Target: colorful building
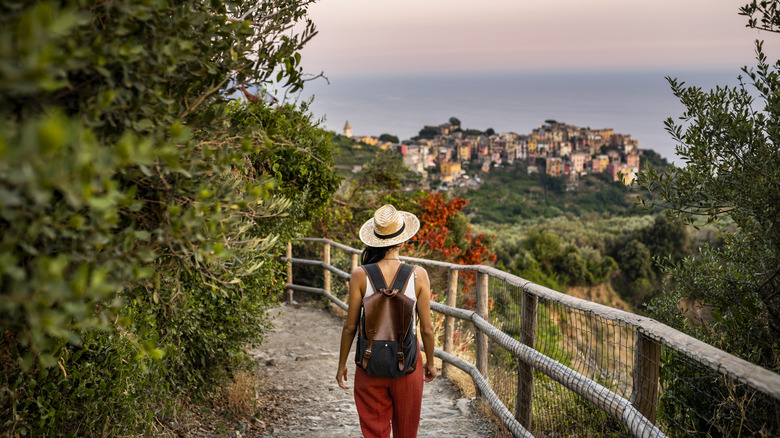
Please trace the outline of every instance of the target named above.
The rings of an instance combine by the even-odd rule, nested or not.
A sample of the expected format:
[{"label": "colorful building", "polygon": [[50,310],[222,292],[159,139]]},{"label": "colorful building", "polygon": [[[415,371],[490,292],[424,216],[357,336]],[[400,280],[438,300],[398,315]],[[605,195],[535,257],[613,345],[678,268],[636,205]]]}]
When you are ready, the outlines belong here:
[{"label": "colorful building", "polygon": [[546,159],[545,164],[546,164],[545,169],[546,174],[553,176],[561,176],[563,173],[563,160],[559,157],[550,157]]},{"label": "colorful building", "polygon": [[440,165],[440,172],[442,176],[442,182],[451,182],[459,176],[461,171],[461,164],[452,162],[441,162]]}]

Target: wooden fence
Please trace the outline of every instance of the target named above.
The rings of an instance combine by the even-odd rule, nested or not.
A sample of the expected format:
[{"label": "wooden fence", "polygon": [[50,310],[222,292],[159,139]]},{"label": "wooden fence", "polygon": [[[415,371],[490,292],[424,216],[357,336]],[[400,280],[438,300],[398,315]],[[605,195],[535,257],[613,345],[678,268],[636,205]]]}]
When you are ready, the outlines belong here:
[{"label": "wooden fence", "polygon": [[[445,303],[431,302],[431,310],[445,315],[442,349],[435,349],[435,355],[445,363],[443,373],[447,377],[453,365],[469,374],[480,394],[514,436],[526,436],[574,427],[592,427],[581,422],[602,422],[601,416],[576,415],[585,419],[574,425],[550,424],[551,412],[534,411],[534,393],[549,391],[552,386],[563,388],[590,403],[568,398],[566,403],[583,404],[585,412],[594,406],[619,426],[605,426],[616,435],[651,437],[700,435],[745,436],[745,432],[768,436],[780,433],[780,375],[745,361],[651,319],[560,293],[491,267],[480,265],[461,265],[401,256],[403,261],[447,271]],[[289,262],[287,274],[288,299],[292,302],[294,290],[321,294],[346,311],[347,305],[332,293],[332,273],[347,281],[353,268],[357,268],[360,251],[327,239],[307,238],[299,241],[322,244],[321,260],[294,258],[289,243],[285,260]],[[469,323],[474,334],[474,364],[454,355],[456,325]],[[296,285],[293,280],[292,264],[316,266],[322,269],[322,287]],[[475,295],[476,303],[474,311],[458,308],[459,274],[476,276]],[[348,257],[348,272],[331,265],[331,248],[341,249]],[[545,348],[537,347],[538,333],[546,333],[540,322],[546,327],[554,327],[555,341],[544,341]],[[514,367],[501,360],[490,370],[491,357],[512,356]],[[602,326],[614,327],[616,342],[608,339]],[[632,358],[610,352],[618,348],[633,350]],[[705,387],[692,396],[679,388]],[[501,376],[512,376],[515,385],[500,384]],[[677,375],[664,374],[662,366],[679,371]],[[680,415],[673,412],[680,407],[688,410]],[[712,394],[707,391],[714,386],[719,389]],[[540,320],[540,311],[548,316]],[[520,308],[519,314],[508,309]]]}]

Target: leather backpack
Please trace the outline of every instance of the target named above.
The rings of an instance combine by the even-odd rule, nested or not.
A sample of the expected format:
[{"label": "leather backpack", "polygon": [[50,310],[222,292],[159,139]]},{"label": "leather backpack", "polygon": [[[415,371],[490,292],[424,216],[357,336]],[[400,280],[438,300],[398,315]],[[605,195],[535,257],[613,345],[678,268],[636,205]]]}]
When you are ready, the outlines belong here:
[{"label": "leather backpack", "polygon": [[376,264],[368,264],[363,266],[375,293],[362,299],[361,318],[355,358],[356,363],[370,375],[376,377],[399,378],[414,371],[417,363],[418,347],[416,331],[412,329],[416,301],[404,294],[406,287],[415,267],[407,264],[401,264],[392,283],[392,288],[387,288],[382,272]]}]

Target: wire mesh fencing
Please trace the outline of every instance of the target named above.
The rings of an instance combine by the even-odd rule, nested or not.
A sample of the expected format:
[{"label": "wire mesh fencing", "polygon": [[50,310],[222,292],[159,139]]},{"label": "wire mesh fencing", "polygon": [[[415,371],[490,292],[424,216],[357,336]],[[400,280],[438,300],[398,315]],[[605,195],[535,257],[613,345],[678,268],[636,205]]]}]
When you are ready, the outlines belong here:
[{"label": "wire mesh fencing", "polygon": [[661,354],[662,364],[660,378],[662,387],[658,407],[659,422],[670,437],[780,437],[780,398],[743,382],[741,376],[720,372],[673,348],[663,346]]},{"label": "wire mesh fencing", "polygon": [[[539,298],[538,302],[534,349],[628,401],[640,411],[666,435],[672,437],[736,437],[741,436],[780,437],[780,398],[769,388],[756,387],[743,381],[745,376],[703,363],[701,358],[680,348],[678,340],[644,334],[641,326],[612,316],[604,317],[591,310],[582,310],[554,300]],[[528,373],[532,373],[532,412],[529,430],[537,436],[633,436],[624,425],[553,379],[537,371],[530,371],[498,345],[491,344],[490,381],[496,392],[511,410],[518,412],[518,393],[522,390],[518,382],[531,380]],[[522,287],[498,278],[490,278],[490,292],[493,304],[490,316],[493,324],[518,340],[522,339],[522,305],[525,295]]]},{"label": "wire mesh fencing", "polygon": [[[615,322],[544,299],[538,299],[534,348],[542,354],[626,398],[630,396],[634,330]],[[550,377],[527,366],[496,344],[491,343],[490,380],[504,403],[519,416],[523,397],[517,397],[523,390],[521,381],[532,382],[529,394],[523,399],[532,404],[530,422],[526,422],[531,432],[539,436],[632,436],[624,425]],[[523,288],[492,277],[489,288],[494,304],[490,314],[491,322],[519,341],[522,336],[522,316]]]},{"label": "wire mesh fencing", "polygon": [[[780,437],[780,376],[741,360],[650,319],[564,295],[495,269],[479,266],[463,266],[420,259],[406,259],[428,268],[434,300],[464,310],[452,321],[449,342],[445,338],[445,317],[434,316],[436,331],[447,352],[476,364],[499,400],[515,417],[513,431],[519,423],[536,437],[568,436],[621,437],[627,436]],[[358,251],[341,245],[340,250],[318,259],[348,273],[356,264],[353,255]],[[322,286],[339,299],[346,301],[348,280],[338,277],[331,281],[302,279]],[[485,365],[480,365],[479,339],[484,339],[476,322],[481,316],[492,326],[478,326],[504,336],[489,335]],[[324,265],[309,265],[303,274],[324,276]],[[307,239],[311,245],[330,241],[322,239]],[[480,300],[484,300],[486,311],[479,317]],[[309,257],[318,251],[310,247],[304,251]],[[446,301],[449,293],[456,293],[454,301]]]}]

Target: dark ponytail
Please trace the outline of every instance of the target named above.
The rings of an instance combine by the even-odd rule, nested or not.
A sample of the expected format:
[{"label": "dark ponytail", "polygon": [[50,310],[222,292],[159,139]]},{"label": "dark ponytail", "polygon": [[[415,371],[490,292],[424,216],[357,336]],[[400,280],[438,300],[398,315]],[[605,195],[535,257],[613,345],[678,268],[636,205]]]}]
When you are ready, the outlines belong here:
[{"label": "dark ponytail", "polygon": [[391,248],[394,248],[400,245],[394,245],[387,247],[378,247],[366,246],[365,250],[362,252],[361,259],[361,264],[364,265],[376,263],[383,259]]}]

